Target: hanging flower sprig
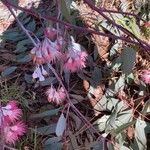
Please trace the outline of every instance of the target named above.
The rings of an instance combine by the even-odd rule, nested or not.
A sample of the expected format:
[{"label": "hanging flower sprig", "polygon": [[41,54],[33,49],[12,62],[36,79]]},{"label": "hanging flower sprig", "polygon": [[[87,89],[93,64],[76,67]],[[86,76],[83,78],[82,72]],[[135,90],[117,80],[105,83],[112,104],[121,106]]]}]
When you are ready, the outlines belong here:
[{"label": "hanging flower sprig", "polygon": [[72,38],[71,44],[66,53],[64,59],[64,68],[66,71],[75,72],[79,70],[81,70],[86,67],[86,64],[85,63],[88,55],[87,54],[85,51],[82,51],[80,44],[74,42],[76,41],[72,40],[74,39]]}]

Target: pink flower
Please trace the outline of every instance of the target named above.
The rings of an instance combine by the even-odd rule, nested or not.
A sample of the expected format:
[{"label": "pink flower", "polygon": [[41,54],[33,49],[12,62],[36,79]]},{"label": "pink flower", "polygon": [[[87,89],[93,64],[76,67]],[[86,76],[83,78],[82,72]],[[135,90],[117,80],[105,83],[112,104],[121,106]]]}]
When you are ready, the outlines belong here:
[{"label": "pink flower", "polygon": [[60,59],[62,55],[60,51],[60,50],[62,47],[61,38],[59,38],[53,42],[47,38],[45,36],[45,38],[42,43],[39,44],[39,47],[34,47],[31,51],[33,62],[39,65],[44,64],[48,62],[54,62],[57,60],[55,59]]},{"label": "pink flower", "polygon": [[62,87],[58,89],[58,91],[60,99],[64,100],[66,97],[66,95],[64,89]]},{"label": "pink flower", "polygon": [[150,71],[147,70],[146,69],[143,73],[142,77],[146,84],[150,84]]},{"label": "pink flower", "polygon": [[26,127],[24,123],[20,121],[21,122],[19,122],[14,125],[10,125],[8,124],[5,126],[3,128],[4,139],[6,143],[10,144],[14,144],[19,138],[21,136],[26,132]]},{"label": "pink flower", "polygon": [[51,86],[46,92],[47,97],[48,95],[48,101],[51,102],[58,104],[57,105],[63,102],[66,97],[66,95],[64,89],[62,87],[57,89],[57,91],[51,84]]},{"label": "pink flower", "polygon": [[46,70],[44,69],[42,65],[41,66],[40,68],[39,64],[34,71],[34,73],[32,75],[33,79],[39,78],[39,81],[44,81],[45,79],[45,77],[43,77],[48,75],[48,74]]},{"label": "pink flower", "polygon": [[58,59],[61,58],[61,54],[59,44],[57,41],[57,40],[53,42],[51,41],[47,38],[45,38],[42,44],[42,55],[46,60],[48,62],[55,62],[57,58]]},{"label": "pink flower", "polygon": [[4,122],[9,123],[9,122],[13,122],[17,120],[21,117],[22,113],[21,108],[20,110],[17,106],[17,103],[15,101],[11,101],[4,107],[2,107],[2,115],[1,115],[3,118]]},{"label": "pink flower", "polygon": [[87,53],[82,51],[81,52],[81,48],[79,44],[77,43],[72,43],[72,45],[69,49],[65,56],[65,58],[64,69],[68,71],[75,72],[82,69],[86,67],[85,62],[87,57]]},{"label": "pink flower", "polygon": [[44,32],[46,37],[51,40],[53,41],[56,40],[58,31],[54,28],[51,28],[47,27]]},{"label": "pink flower", "polygon": [[32,56],[33,62],[40,65],[46,63],[46,60],[43,58],[41,49],[41,45],[40,43],[39,47],[35,47],[30,51],[32,52],[30,52]]}]

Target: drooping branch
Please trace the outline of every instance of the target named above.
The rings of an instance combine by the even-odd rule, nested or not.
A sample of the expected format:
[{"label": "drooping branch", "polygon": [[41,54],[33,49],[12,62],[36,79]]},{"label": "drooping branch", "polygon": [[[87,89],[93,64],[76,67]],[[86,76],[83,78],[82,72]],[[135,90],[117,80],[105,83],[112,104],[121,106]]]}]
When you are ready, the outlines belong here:
[{"label": "drooping branch", "polygon": [[[91,127],[95,133],[97,133],[99,137],[104,138],[93,126],[82,114],[74,105],[70,99],[69,94],[64,85],[61,78],[59,77],[55,70],[52,66],[51,64],[48,64],[49,67],[56,77],[58,81],[64,89],[67,97],[67,102],[74,111],[75,113],[79,115],[82,120],[87,124],[87,126]],[[27,31],[24,27],[20,21],[19,21],[15,15],[15,14],[11,8],[11,6],[7,5],[6,5],[11,13],[15,18],[16,19],[17,19],[17,24],[18,22],[21,28],[25,33],[31,40],[34,46],[37,47],[37,45],[33,38],[31,37],[29,32],[27,32]],[[5,5],[5,2],[4,3]]]},{"label": "drooping branch", "polygon": [[[37,18],[41,18],[45,20],[49,20],[55,22],[55,23],[59,23],[67,27],[68,28],[76,30],[80,32],[81,31],[83,33],[90,33],[99,35],[111,38],[116,40],[119,39],[129,43],[135,44],[141,47],[142,47],[147,50],[150,50],[150,45],[143,41],[139,39],[130,32],[124,28],[122,26],[118,25],[114,22],[108,17],[104,14],[97,8],[91,4],[90,6],[96,10],[94,11],[100,12],[103,16],[104,17],[110,21],[112,22],[112,24],[116,26],[123,31],[128,35],[131,35],[133,37],[133,41],[132,39],[125,37],[121,36],[117,36],[113,34],[109,33],[105,33],[97,31],[83,27],[78,27],[80,26],[73,25],[64,21],[57,19],[56,18],[43,15],[40,15],[31,10],[18,6],[17,6],[13,4],[7,0],[0,0],[2,1],[4,5],[8,6],[12,6],[12,7],[28,13],[32,15]],[[90,2],[86,0],[85,0],[85,2]],[[134,40],[135,38],[137,41]]]},{"label": "drooping branch", "polygon": [[132,33],[120,25],[119,25],[112,20],[106,15],[103,13],[102,8],[98,8],[93,5],[89,0],[83,0],[91,9],[97,12],[107,20],[114,26],[118,28],[120,30],[126,34],[130,36],[134,39],[135,39],[140,43],[141,47],[146,48],[146,50],[150,50],[150,45],[143,41],[137,37]]}]

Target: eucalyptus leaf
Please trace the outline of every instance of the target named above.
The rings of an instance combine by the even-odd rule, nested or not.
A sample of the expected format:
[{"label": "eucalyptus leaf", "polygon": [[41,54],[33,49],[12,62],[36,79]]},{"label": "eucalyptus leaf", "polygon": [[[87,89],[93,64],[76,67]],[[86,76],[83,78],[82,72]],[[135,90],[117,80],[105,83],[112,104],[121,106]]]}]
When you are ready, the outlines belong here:
[{"label": "eucalyptus leaf", "polygon": [[117,105],[116,104],[116,108],[114,108],[113,112],[111,114],[106,123],[106,127],[105,132],[108,133],[115,127],[115,122],[117,115],[117,111],[118,113],[117,109]]},{"label": "eucalyptus leaf", "polygon": [[136,121],[134,120],[130,122],[128,122],[126,123],[116,128],[117,129],[110,131],[114,134],[115,132],[115,136],[116,135],[122,132],[130,126],[134,124],[135,124]]},{"label": "eucalyptus leaf", "polygon": [[120,40],[116,40],[116,41],[112,47],[111,47],[110,51],[109,55],[110,53],[110,57],[111,57],[117,54],[118,50],[122,47],[122,41]]},{"label": "eucalyptus leaf", "polygon": [[32,75],[25,73],[24,77],[25,81],[29,84],[32,84],[33,82],[32,78],[33,80]]},{"label": "eucalyptus leaf", "polygon": [[57,136],[62,136],[66,128],[66,118],[65,118],[63,113],[62,113],[58,120],[55,132]]},{"label": "eucalyptus leaf", "polygon": [[18,63],[26,63],[31,61],[31,56],[29,55],[25,55],[23,58],[21,54],[19,57],[19,54],[16,60]]},{"label": "eucalyptus leaf", "polygon": [[39,118],[50,117],[54,115],[57,115],[59,111],[60,111],[62,107],[59,107],[59,108],[46,111],[44,111],[44,112],[32,115],[31,116],[30,118],[33,119]]},{"label": "eucalyptus leaf", "polygon": [[70,14],[70,4],[66,2],[69,2],[69,0],[60,0],[61,2],[61,11],[63,15],[68,22],[73,23],[73,20]]},{"label": "eucalyptus leaf", "polygon": [[51,124],[51,125],[37,128],[37,133],[41,135],[48,135],[54,133],[55,133],[56,125],[57,124]]},{"label": "eucalyptus leaf", "polygon": [[17,43],[16,50],[13,52],[20,53],[21,53],[27,50],[28,49],[27,46],[30,47],[28,46],[32,45],[31,40],[29,39],[25,39],[23,40],[22,40]]},{"label": "eucalyptus leaf", "polygon": [[55,81],[57,81],[55,77],[47,77],[47,79],[46,77],[44,81],[40,81],[40,85],[43,86],[47,86],[51,84],[52,82],[53,84],[57,82]]},{"label": "eucalyptus leaf", "polygon": [[100,132],[104,131],[106,127],[106,123],[110,116],[109,115],[105,115],[95,121],[94,124],[95,127],[96,125],[96,129],[97,127]]},{"label": "eucalyptus leaf", "polygon": [[8,76],[14,72],[16,71],[17,67],[16,66],[13,66],[9,67],[2,72],[1,75],[4,77]]},{"label": "eucalyptus leaf", "polygon": [[52,137],[54,138],[50,138],[45,141],[44,146],[44,150],[52,150],[50,149],[54,150],[58,150],[62,149],[63,143],[61,142],[61,138],[59,137]]},{"label": "eucalyptus leaf", "polygon": [[138,120],[137,118],[137,121],[135,125],[135,138],[137,142],[138,146],[140,150],[144,150],[148,148],[145,146],[147,146],[146,142],[147,144],[147,140],[146,136],[147,138],[147,133],[150,133],[150,124],[145,121],[144,121],[139,118]]},{"label": "eucalyptus leaf", "polygon": [[115,86],[115,92],[118,92],[124,89],[125,83],[125,76],[123,75],[121,76],[120,77],[116,83]]},{"label": "eucalyptus leaf", "polygon": [[30,15],[29,17],[23,19],[22,21],[23,25],[27,24],[27,22],[28,24],[31,19]]},{"label": "eucalyptus leaf", "polygon": [[102,73],[100,68],[96,67],[95,67],[93,72],[92,74],[91,81],[91,85],[94,87],[98,87],[96,86],[100,85],[100,83],[102,79]]},{"label": "eucalyptus leaf", "polygon": [[3,37],[2,35],[2,39],[16,42],[24,39],[26,37],[24,35],[19,33],[20,32],[4,32]]},{"label": "eucalyptus leaf", "polygon": [[27,29],[32,32],[34,32],[36,27],[36,24],[34,18],[33,20],[29,22],[26,26],[26,30]]},{"label": "eucalyptus leaf", "polygon": [[132,70],[136,61],[136,52],[133,48],[127,47],[122,51],[121,57],[122,59],[122,69],[123,73],[126,73],[124,74],[128,75],[133,72],[132,71]]}]

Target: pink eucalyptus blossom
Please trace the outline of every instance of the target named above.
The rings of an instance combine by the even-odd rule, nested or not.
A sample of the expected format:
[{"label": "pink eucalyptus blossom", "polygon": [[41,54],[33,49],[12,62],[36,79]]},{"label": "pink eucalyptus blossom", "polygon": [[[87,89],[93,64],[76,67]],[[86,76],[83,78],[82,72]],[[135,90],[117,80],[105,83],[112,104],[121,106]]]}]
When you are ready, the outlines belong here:
[{"label": "pink eucalyptus blossom", "polygon": [[77,43],[72,43],[72,45],[69,49],[65,56],[65,58],[64,69],[71,72],[75,72],[79,70],[81,70],[86,67],[85,63],[87,56],[88,56],[86,52],[81,51],[81,48],[79,44]]},{"label": "pink eucalyptus blossom", "polygon": [[42,55],[46,60],[48,62],[55,62],[57,58],[58,59],[61,58],[62,54],[61,56],[60,47],[60,46],[58,42],[57,41],[57,40],[53,42],[51,41],[47,38],[45,38],[42,44]]},{"label": "pink eucalyptus blossom", "polygon": [[62,49],[62,43],[61,39],[62,40],[60,36],[57,40],[56,40],[53,42],[47,38],[45,37],[43,41],[41,41],[43,42],[39,44],[39,47],[34,47],[31,51],[32,58],[34,63],[38,64],[39,65],[51,62],[55,62],[57,60],[55,59],[59,59],[63,56],[62,55],[60,51],[61,47]]},{"label": "pink eucalyptus blossom", "polygon": [[145,70],[142,75],[142,77],[144,81],[146,84],[150,84],[150,71],[146,70]]},{"label": "pink eucalyptus blossom", "polygon": [[33,62],[39,65],[46,63],[46,61],[42,55],[41,45],[40,43],[38,47],[34,47],[31,51],[32,52],[30,52],[32,56]]},{"label": "pink eucalyptus blossom", "polygon": [[44,75],[45,76],[49,75],[48,74],[46,70],[44,69],[42,65],[41,64],[41,68],[39,65],[35,67],[37,68],[35,69],[33,74],[32,75],[33,79],[34,79],[38,78],[39,80],[40,81],[44,81],[45,79]]},{"label": "pink eucalyptus blossom", "polygon": [[20,110],[17,106],[17,103],[14,101],[10,101],[6,106],[1,108],[2,112],[1,111],[2,114],[0,116],[4,118],[0,118],[4,120],[3,121],[7,123],[16,121],[17,119],[18,121],[22,114],[21,108]]},{"label": "pink eucalyptus blossom", "polygon": [[56,40],[58,31],[54,28],[51,28],[47,27],[44,32],[46,37],[51,40],[53,41]]},{"label": "pink eucalyptus blossom", "polygon": [[26,132],[26,127],[24,123],[20,121],[20,122],[15,123],[17,124],[12,125],[8,124],[3,127],[3,134],[5,142],[9,144],[14,144],[20,137],[21,136]]},{"label": "pink eucalyptus blossom", "polygon": [[57,90],[52,86],[46,91],[46,95],[48,96],[48,101],[51,102],[58,104],[57,105],[63,102],[66,97],[66,95],[64,89],[62,87],[57,89]]}]

